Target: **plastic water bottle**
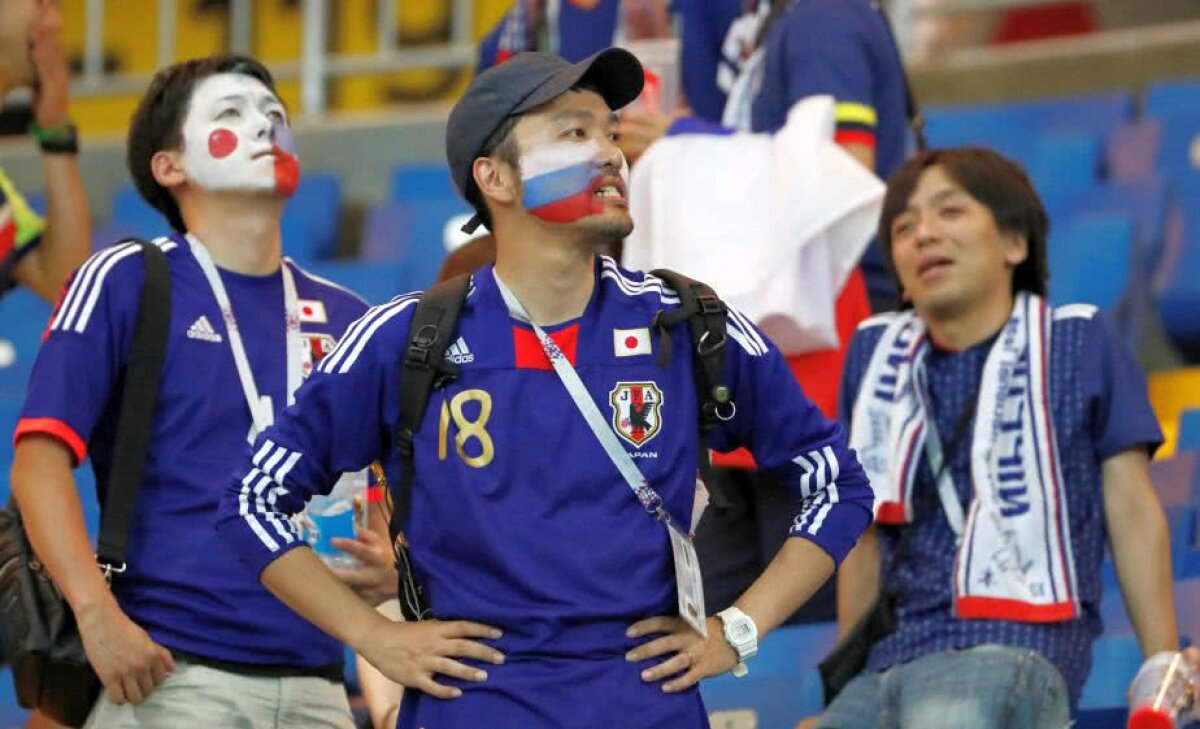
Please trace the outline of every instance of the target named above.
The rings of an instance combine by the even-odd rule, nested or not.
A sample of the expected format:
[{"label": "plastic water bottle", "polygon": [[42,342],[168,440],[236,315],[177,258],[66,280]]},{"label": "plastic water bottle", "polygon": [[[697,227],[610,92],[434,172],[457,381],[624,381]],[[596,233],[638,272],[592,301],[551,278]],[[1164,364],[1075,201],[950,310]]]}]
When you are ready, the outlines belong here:
[{"label": "plastic water bottle", "polygon": [[367,514],[366,503],[368,483],[367,470],[343,474],[328,495],[316,495],[309,502],[306,509],[299,517],[298,529],[317,555],[330,566],[347,568],[359,566],[359,561],[354,557],[334,547],[330,541],[336,537],[354,539],[357,526],[365,527]]},{"label": "plastic water bottle", "polygon": [[1197,677],[1182,654],[1177,652],[1160,652],[1151,657],[1143,666],[1135,677],[1130,689],[1131,709],[1127,729],[1178,729],[1196,718],[1195,695],[1197,687]]}]

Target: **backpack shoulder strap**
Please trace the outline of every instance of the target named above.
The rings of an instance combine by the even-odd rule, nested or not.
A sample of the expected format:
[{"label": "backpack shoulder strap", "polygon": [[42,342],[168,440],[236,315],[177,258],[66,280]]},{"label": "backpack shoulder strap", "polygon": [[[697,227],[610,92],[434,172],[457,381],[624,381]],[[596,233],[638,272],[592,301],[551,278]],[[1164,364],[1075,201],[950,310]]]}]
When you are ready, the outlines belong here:
[{"label": "backpack shoulder strap", "polygon": [[726,348],[728,307],[708,285],[667,269],[656,269],[650,273],[663,280],[677,292],[681,303],[680,308],[660,312],[655,318],[655,326],[661,330],[683,321],[688,321],[694,352],[693,360],[702,431],[734,416],[735,408],[730,391],[724,380],[724,353]]},{"label": "backpack shoulder strap", "polygon": [[396,436],[396,445],[402,468],[401,479],[393,499],[393,508],[389,527],[393,541],[400,532],[407,517],[414,471],[413,454],[413,439],[423,419],[433,389],[457,376],[459,368],[443,356],[453,338],[458,318],[469,288],[470,274],[461,274],[429,288],[416,304],[400,369],[400,421]]}]

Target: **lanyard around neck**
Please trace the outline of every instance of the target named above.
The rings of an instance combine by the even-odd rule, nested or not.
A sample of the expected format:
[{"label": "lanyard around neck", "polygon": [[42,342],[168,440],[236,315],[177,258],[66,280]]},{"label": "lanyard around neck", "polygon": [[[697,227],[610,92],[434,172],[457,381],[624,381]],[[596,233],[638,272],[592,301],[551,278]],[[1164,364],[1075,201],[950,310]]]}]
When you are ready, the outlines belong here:
[{"label": "lanyard around neck", "polygon": [[[221,311],[226,327],[230,347],[246,401],[252,417],[256,433],[261,433],[274,422],[274,414],[269,402],[260,397],[229,296],[215,264],[207,248],[189,233],[187,239],[193,254],[204,273]],[[293,275],[285,262],[281,262],[281,273],[283,281],[286,334],[287,388],[287,405],[294,404],[295,394],[301,383],[301,372],[302,344],[300,330],[299,302]]]},{"label": "lanyard around neck", "polygon": [[567,357],[550,337],[529,315],[523,305],[516,296],[493,271],[494,278],[510,314],[527,323],[532,327],[551,364],[591,430],[638,500],[646,511],[665,523],[669,523],[670,517],[662,505],[662,499],[645,478],[618,440]]}]

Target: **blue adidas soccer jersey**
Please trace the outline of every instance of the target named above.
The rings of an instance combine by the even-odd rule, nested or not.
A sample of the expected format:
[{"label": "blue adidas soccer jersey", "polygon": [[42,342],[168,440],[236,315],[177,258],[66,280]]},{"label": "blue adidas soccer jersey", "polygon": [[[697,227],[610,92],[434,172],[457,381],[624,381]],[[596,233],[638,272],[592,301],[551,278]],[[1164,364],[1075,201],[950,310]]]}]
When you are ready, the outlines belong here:
[{"label": "blue adidas soccer jersey", "polygon": [[[414,692],[405,696],[401,726],[446,729],[560,727],[707,727],[698,691],[668,695],[639,679],[640,666],[625,663],[627,626],[641,618],[675,613],[677,603],[672,556],[666,529],[642,509],[578,411],[529,328],[509,316],[490,266],[476,271],[448,355],[463,368],[459,378],[434,393],[415,442],[415,481],[406,533],[417,570],[438,618],[475,620],[502,628],[505,665],[487,667],[488,681],[464,686],[464,698],[442,702]],[[372,310],[355,324],[300,391],[296,405],[257,441],[222,502],[219,527],[256,574],[299,542],[269,530],[267,525],[301,509],[311,494],[328,490],[334,475],[387,455],[398,420],[400,362],[417,296],[409,294]],[[696,395],[686,323],[674,327],[666,342],[650,327],[656,313],[679,304],[674,293],[653,277],[626,272],[604,257],[597,260],[595,292],[580,319],[548,329],[677,524],[690,523],[699,445]],[[796,493],[793,535],[813,540],[840,562],[869,520],[873,495],[839,425],[824,418],[802,394],[781,355],[747,319],[732,312],[725,373],[737,404],[737,416],[712,433],[712,446],[723,450],[745,445]],[[245,499],[245,483],[260,483],[264,473],[271,483],[267,499]]]},{"label": "blue adidas soccer jersey", "polygon": [[[220,308],[200,267],[182,237],[154,241],[167,254],[172,290],[169,338],[144,477],[138,495],[128,543],[128,570],[114,579],[113,590],[123,610],[165,647],[218,661],[300,668],[332,666],[342,660],[342,647],[284,606],[239,566],[233,549],[213,531],[213,518],[227,479],[247,445],[252,421],[237,374]],[[145,272],[140,246],[128,242],[96,253],[78,270],[54,314],[31,376],[28,393],[15,438],[37,433],[56,437],[69,448],[78,464],[90,455],[102,498],[111,465],[120,382],[135,326]],[[282,275],[250,276],[221,270],[260,394],[271,397],[277,415],[286,403],[286,331]],[[323,354],[331,351],[341,331],[368,307],[347,290],[313,277],[289,262],[298,291],[307,369]]]}]

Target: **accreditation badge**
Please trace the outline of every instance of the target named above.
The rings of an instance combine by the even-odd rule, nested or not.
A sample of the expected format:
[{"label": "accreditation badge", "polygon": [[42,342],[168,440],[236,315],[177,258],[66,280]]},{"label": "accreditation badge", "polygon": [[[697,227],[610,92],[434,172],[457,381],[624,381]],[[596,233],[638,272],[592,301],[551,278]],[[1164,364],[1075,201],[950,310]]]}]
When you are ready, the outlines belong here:
[{"label": "accreditation badge", "polygon": [[668,521],[667,525],[673,552],[678,598],[678,609],[681,617],[702,636],[707,637],[706,619],[702,577],[698,558],[692,538],[677,528],[673,523]]}]

